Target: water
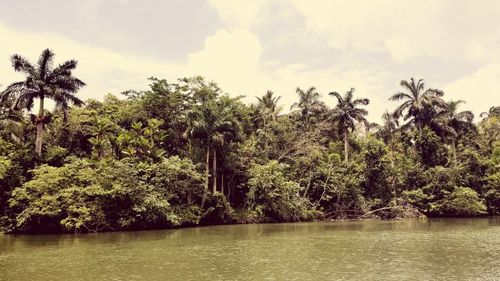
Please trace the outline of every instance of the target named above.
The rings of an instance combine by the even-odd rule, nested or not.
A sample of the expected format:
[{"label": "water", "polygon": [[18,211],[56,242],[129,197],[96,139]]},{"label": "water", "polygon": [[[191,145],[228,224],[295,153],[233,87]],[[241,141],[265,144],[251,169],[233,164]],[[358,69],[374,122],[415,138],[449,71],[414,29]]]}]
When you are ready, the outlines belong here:
[{"label": "water", "polygon": [[91,234],[87,235],[0,235],[0,280],[327,280],[500,280],[500,217],[469,219],[440,219],[397,221],[332,222],[285,224],[239,225],[205,227],[171,230]]}]

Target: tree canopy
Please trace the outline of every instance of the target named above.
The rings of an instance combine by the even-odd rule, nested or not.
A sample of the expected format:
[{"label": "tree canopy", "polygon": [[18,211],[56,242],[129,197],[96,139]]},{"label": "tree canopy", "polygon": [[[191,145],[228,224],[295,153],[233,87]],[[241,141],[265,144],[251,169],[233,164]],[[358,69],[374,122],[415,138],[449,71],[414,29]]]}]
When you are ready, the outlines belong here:
[{"label": "tree canopy", "polygon": [[[25,80],[8,85],[0,94],[0,226],[7,232],[85,232],[157,228],[226,223],[273,222],[374,217],[395,218],[424,215],[431,216],[470,216],[500,213],[500,113],[497,106],[486,109],[477,122],[463,101],[450,101],[442,90],[425,87],[422,79],[401,80],[402,91],[386,97],[397,105],[395,112],[385,111],[381,125],[368,121],[368,93],[355,93],[353,88],[343,94],[329,93],[337,102],[334,107],[328,107],[315,87],[296,88],[297,101],[288,113],[283,111],[280,95],[295,93],[255,93],[255,104],[246,104],[238,97],[227,94],[215,83],[200,77],[187,77],[173,81],[152,77],[147,91],[130,90],[118,95],[109,94],[98,100],[81,100],[77,91],[85,84],[71,74],[77,64],[73,59],[54,67],[52,50],[44,50],[36,66],[17,54],[11,58],[14,70],[25,74]],[[38,114],[30,115],[35,100],[41,101]],[[44,108],[44,99],[53,99],[56,108]]]}]

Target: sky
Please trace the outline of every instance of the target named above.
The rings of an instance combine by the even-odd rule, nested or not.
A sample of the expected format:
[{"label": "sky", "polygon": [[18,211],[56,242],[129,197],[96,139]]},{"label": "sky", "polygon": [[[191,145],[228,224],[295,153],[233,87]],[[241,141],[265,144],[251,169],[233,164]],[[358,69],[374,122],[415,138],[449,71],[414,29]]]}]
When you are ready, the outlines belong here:
[{"label": "sky", "polygon": [[386,109],[391,110],[398,104],[387,99],[401,89],[399,81],[423,78],[427,87],[444,90],[448,100],[465,100],[462,110],[472,110],[476,115],[494,105],[500,104],[500,0],[422,0],[417,2],[404,0],[201,0],[88,0],[84,1],[62,0],[0,0],[0,91],[11,82],[23,79],[21,75],[13,71],[9,58],[12,54],[21,54],[35,63],[43,49],[50,48],[55,52],[56,64],[72,58],[80,61],[74,75],[88,84],[77,94],[83,98],[102,99],[106,93],[118,94],[129,89],[146,90],[149,76],[164,78],[174,83],[177,78],[200,75],[216,82],[226,92],[233,96],[244,95],[246,104],[254,101],[268,90],[276,92],[287,109],[297,98],[295,89],[315,86],[325,102],[332,107],[336,102],[328,93],[334,91],[341,93],[355,87],[355,96],[370,98],[369,118],[376,122]]}]

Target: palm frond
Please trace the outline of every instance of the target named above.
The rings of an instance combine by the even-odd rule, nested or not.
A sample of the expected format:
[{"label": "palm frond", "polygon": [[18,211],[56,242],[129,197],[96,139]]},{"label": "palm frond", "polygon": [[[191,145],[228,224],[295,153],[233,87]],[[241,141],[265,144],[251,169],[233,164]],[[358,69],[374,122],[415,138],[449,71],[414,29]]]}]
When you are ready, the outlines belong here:
[{"label": "palm frond", "polygon": [[368,105],[369,103],[369,99],[365,98],[363,99],[357,99],[352,102],[353,106],[364,105]]},{"label": "palm frond", "polygon": [[399,92],[393,95],[388,99],[391,101],[399,101],[405,99],[405,98],[409,100],[413,100],[413,97],[403,92]]},{"label": "palm frond", "polygon": [[40,56],[38,62],[39,78],[44,81],[45,81],[46,75],[51,72],[50,71],[52,67],[54,54],[50,49],[45,49]]},{"label": "palm frond", "polygon": [[34,66],[25,58],[19,55],[15,54],[16,55],[11,56],[11,62],[13,67],[15,71],[20,72],[28,76],[37,76],[36,70]]},{"label": "palm frond", "polygon": [[343,99],[341,95],[337,92],[330,92],[329,95],[334,96],[336,98],[337,98],[339,104],[343,102]]}]

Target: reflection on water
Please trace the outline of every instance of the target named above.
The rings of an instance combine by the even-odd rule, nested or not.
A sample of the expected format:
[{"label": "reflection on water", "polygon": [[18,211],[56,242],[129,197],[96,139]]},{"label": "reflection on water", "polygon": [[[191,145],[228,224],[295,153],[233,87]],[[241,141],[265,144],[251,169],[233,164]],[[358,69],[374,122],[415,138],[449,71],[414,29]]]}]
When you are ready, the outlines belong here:
[{"label": "reflection on water", "polygon": [[0,235],[0,280],[239,280],[500,280],[500,217],[470,219],[441,219],[394,221],[323,222],[313,223],[238,225],[190,228],[184,229],[132,232],[104,233],[84,235]]}]

